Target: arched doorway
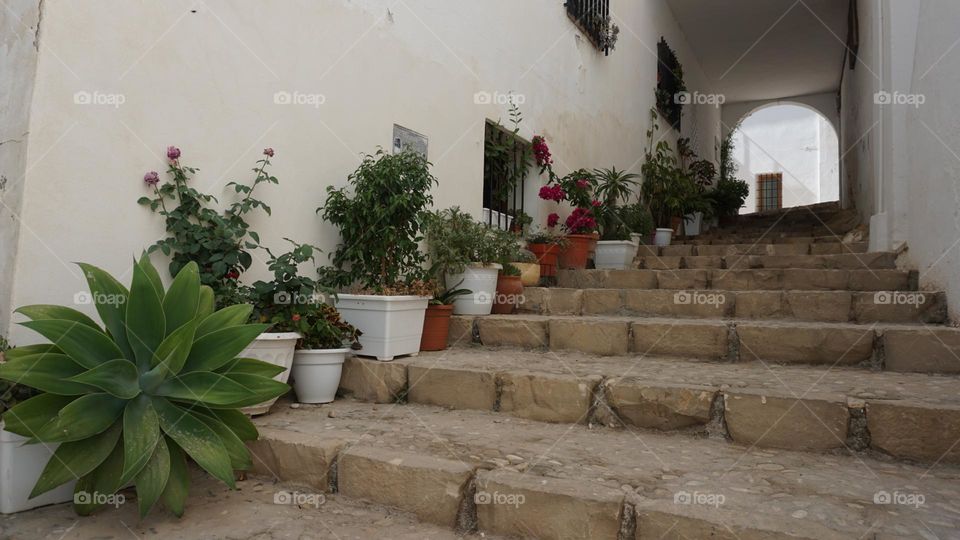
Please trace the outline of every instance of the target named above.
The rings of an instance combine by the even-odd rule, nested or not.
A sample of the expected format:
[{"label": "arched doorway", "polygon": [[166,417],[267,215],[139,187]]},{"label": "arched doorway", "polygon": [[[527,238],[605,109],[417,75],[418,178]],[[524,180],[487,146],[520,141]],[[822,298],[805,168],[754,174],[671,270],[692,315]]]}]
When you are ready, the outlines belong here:
[{"label": "arched doorway", "polygon": [[785,208],[840,200],[839,140],[836,129],[824,115],[814,108],[800,103],[777,102],[758,107],[743,116],[733,132],[733,156],[738,168],[736,176],[750,184],[750,194],[741,213],[748,213],[779,208]]}]

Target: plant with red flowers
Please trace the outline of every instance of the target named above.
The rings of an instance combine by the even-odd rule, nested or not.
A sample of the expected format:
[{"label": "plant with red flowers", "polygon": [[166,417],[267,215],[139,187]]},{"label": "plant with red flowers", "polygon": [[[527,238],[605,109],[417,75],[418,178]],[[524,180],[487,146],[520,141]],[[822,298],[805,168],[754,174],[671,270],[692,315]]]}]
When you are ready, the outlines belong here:
[{"label": "plant with red flowers", "polygon": [[593,210],[589,208],[581,208],[577,207],[565,220],[564,229],[569,234],[589,234],[596,230],[597,224],[596,220],[593,214]]},{"label": "plant with red flowers", "polygon": [[544,137],[537,135],[532,140],[532,146],[534,155],[537,165],[541,167],[541,174],[544,168],[553,164],[551,153]]}]

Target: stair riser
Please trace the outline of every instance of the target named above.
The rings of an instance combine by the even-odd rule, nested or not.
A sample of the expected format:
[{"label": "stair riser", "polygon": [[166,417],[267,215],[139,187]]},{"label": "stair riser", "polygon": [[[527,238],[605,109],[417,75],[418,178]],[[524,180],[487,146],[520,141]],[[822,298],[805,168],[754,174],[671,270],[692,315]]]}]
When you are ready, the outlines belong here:
[{"label": "stair riser", "polygon": [[684,256],[718,256],[722,257],[751,256],[782,256],[863,254],[868,250],[866,244],[816,243],[812,244],[796,243],[775,244],[765,243],[763,244],[731,244],[709,245],[674,245],[657,248],[650,246],[644,246],[639,253],[644,256],[658,255],[663,257]]},{"label": "stair riser", "polygon": [[857,254],[814,256],[808,255],[790,256],[640,256],[635,261],[637,269],[662,270],[693,269],[836,269],[859,270],[863,269],[882,270],[896,270],[896,255],[892,253],[870,253],[868,254]]},{"label": "stair riser", "polygon": [[786,320],[821,322],[888,323],[914,323],[943,324],[947,319],[945,293],[933,292],[915,293],[824,291],[739,291],[733,292],[706,290],[672,291],[668,290],[618,289],[569,289],[525,288],[524,301],[519,307],[522,313],[545,315],[601,315],[721,319]]},{"label": "stair riser", "polygon": [[558,286],[562,288],[580,288],[697,290],[712,289],[733,291],[780,290],[843,291],[915,291],[917,287],[916,273],[896,270],[820,270],[798,269],[755,269],[747,270],[725,269],[688,269],[684,270],[563,270],[558,273]]},{"label": "stair riser", "polygon": [[[865,325],[860,326],[768,324],[749,322],[639,319],[633,320],[576,319],[566,318],[481,317],[476,319],[455,316],[449,342],[459,347],[477,343],[485,346],[560,351],[572,351],[602,356],[641,355],[717,361],[757,361],[790,364],[830,366],[851,366],[875,369],[884,366],[891,371],[937,373],[960,373],[960,340],[956,332],[924,328],[906,329],[886,329]],[[944,334],[936,337],[929,333],[934,331]]]},{"label": "stair riser", "polygon": [[[601,424],[611,426],[682,432],[695,436],[709,433],[743,445],[813,452],[833,451],[849,447],[857,451],[872,448],[899,458],[930,462],[960,463],[960,448],[951,448],[952,442],[960,438],[960,409],[895,401],[867,401],[843,395],[816,396],[800,394],[771,395],[767,389],[726,389],[716,386],[681,385],[602,375],[583,376],[534,373],[517,370],[486,371],[474,369],[425,367],[397,362],[394,369],[407,374],[408,386],[392,390],[407,396],[408,402],[464,410],[494,411],[534,421],[569,424]],[[382,381],[370,376],[364,384],[372,388],[340,387],[343,393],[356,396],[380,393]],[[376,361],[354,358],[348,363],[367,364]],[[850,422],[852,416],[867,422]],[[349,369],[364,370],[363,364]]]}]

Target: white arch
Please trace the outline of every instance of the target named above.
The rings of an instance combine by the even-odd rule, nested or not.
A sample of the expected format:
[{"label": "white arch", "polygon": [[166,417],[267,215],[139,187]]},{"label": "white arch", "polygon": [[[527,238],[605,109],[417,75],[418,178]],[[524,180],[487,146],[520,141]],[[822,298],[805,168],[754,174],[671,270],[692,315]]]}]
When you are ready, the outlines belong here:
[{"label": "white arch", "polygon": [[829,121],[835,132],[839,135],[840,131],[840,118],[837,103],[837,95],[833,93],[826,93],[765,100],[762,100],[724,104],[721,119],[723,136],[727,135],[731,128],[749,116],[765,108],[780,105],[794,105],[807,108],[816,112]]}]

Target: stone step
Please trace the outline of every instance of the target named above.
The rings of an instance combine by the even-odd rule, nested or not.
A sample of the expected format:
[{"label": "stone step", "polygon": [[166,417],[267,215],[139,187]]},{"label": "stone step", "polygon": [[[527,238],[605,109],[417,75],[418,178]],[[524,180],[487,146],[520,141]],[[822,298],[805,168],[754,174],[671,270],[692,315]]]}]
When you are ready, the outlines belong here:
[{"label": "stone step", "polygon": [[600,426],[550,424],[484,411],[454,410],[415,404],[373,405],[343,399],[328,405],[291,408],[281,401],[271,414],[256,419],[262,438],[250,444],[257,473],[285,479],[309,480],[314,490],[336,491],[340,496],[372,502],[414,513],[420,520],[467,532],[546,539],[746,538],[783,539],[900,538],[938,535],[945,539],[960,528],[960,517],[952,510],[959,495],[957,468],[942,462],[933,467],[888,462],[863,456],[831,455],[745,447],[707,438],[682,437],[649,431],[610,429]]},{"label": "stone step", "polygon": [[[929,462],[960,463],[960,446],[952,447],[960,437],[960,398],[954,390],[960,381],[957,377],[872,372],[837,367],[829,371],[805,366],[778,366],[759,363],[720,364],[653,358],[598,358],[575,353],[541,354],[518,351],[474,349],[439,353],[426,353],[416,358],[400,359],[384,368],[371,359],[351,358],[345,365],[341,393],[362,400],[384,403],[404,397],[408,402],[464,410],[494,411],[534,421],[671,431],[693,436],[709,436],[749,446],[805,451],[870,450],[898,458]],[[393,373],[384,379],[373,375],[382,368]]]},{"label": "stone step", "polygon": [[783,321],[711,320],[601,316],[525,315],[492,315],[483,317],[453,316],[451,324],[450,345],[461,347],[476,344],[495,347],[578,352],[601,356],[661,356],[724,362],[749,361],[830,366],[852,366],[901,372],[960,373],[960,329],[919,325],[865,324]]},{"label": "stone step", "polygon": [[843,241],[842,237],[834,236],[800,236],[770,232],[765,234],[763,233],[740,236],[735,233],[712,234],[708,233],[686,239],[675,239],[672,244],[679,245],[691,244],[695,245],[706,244],[743,244],[766,243],[773,244],[796,243],[838,243]]},{"label": "stone step", "polygon": [[734,291],[700,290],[681,291],[632,289],[575,289],[526,287],[523,294],[523,303],[519,305],[520,312],[543,315],[608,315],[718,319],[775,320],[869,323],[877,322],[942,324],[947,322],[946,294],[942,292],[902,293],[894,291],[868,292],[833,291]]},{"label": "stone step", "polygon": [[791,256],[808,255],[838,255],[846,253],[867,253],[867,243],[857,243],[847,244],[835,242],[833,243],[774,243],[752,244],[719,244],[697,245],[688,244],[659,247],[647,245],[643,245],[638,251],[639,256],[715,256],[726,257],[740,255],[766,256],[771,255]]},{"label": "stone step", "polygon": [[719,289],[724,290],[837,290],[864,291],[917,291],[918,274],[914,271],[888,270],[804,269],[691,269],[669,270],[562,270],[558,272],[557,281],[559,287],[569,288],[656,289],[685,290]]},{"label": "stone step", "polygon": [[699,256],[695,255],[677,256],[638,256],[635,262],[637,268],[656,270],[693,269],[758,269],[771,268],[794,269],[850,269],[854,270],[867,269],[896,269],[897,254],[893,252],[870,252],[872,253],[831,255],[784,255],[750,256],[739,255],[723,256]]}]

